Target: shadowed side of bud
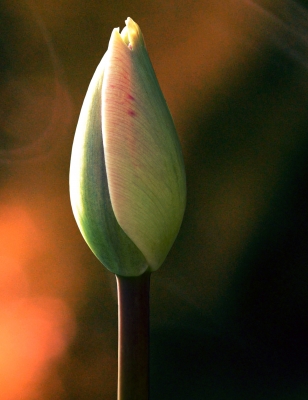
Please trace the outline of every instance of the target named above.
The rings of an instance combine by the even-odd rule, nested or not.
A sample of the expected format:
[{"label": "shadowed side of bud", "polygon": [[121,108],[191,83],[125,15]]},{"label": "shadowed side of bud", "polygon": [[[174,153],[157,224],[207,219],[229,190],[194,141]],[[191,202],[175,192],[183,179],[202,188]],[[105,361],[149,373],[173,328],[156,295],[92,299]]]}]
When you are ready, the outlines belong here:
[{"label": "shadowed side of bud", "polygon": [[111,205],[106,175],[103,144],[102,140],[101,101],[101,89],[104,72],[105,59],[103,58],[96,71],[89,86],[81,111],[75,135],[72,152],[70,171],[70,193],[72,209],[79,228],[85,240],[98,259],[113,273],[125,276],[135,276],[140,275],[148,268],[145,258],[120,227],[114,215]]}]

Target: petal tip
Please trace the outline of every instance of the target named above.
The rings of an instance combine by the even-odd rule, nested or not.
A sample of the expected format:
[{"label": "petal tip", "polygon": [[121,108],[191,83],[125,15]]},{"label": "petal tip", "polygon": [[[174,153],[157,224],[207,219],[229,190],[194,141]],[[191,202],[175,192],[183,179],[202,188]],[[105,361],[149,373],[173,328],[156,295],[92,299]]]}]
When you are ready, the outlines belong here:
[{"label": "petal tip", "polygon": [[126,27],[123,29],[127,28],[128,37],[129,41],[129,46],[131,50],[135,50],[137,46],[143,45],[144,47],[144,42],[142,33],[137,23],[135,23],[133,19],[129,17],[125,20]]}]

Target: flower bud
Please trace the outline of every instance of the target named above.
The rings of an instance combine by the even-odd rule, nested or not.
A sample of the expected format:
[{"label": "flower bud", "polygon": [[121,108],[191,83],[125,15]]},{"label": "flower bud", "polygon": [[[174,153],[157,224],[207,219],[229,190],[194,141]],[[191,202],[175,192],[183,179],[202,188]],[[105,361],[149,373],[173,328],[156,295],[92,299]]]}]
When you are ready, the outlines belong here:
[{"label": "flower bud", "polygon": [[113,30],[108,48],[91,81],[80,114],[73,145],[70,170],[70,195],[73,212],[81,233],[91,249],[97,257],[109,270],[118,275],[129,276],[137,276],[147,271],[153,271],[159,268],[167,255],[178,233],[184,213],[186,198],[186,180],[182,152],[172,118],[160,88],[146,49],[140,27],[129,17],[124,28],[120,34],[118,28]]}]

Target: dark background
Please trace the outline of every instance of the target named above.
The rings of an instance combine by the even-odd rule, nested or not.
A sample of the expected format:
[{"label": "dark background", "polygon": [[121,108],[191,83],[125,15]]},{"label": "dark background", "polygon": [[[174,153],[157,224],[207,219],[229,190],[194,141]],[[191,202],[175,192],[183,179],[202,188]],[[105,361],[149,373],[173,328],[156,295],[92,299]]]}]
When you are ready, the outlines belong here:
[{"label": "dark background", "polygon": [[252,2],[243,0],[201,1],[158,0],[150,2],[137,1],[77,0],[2,0],[0,12],[0,400],[61,400],[116,399],[117,359],[117,311],[115,277],[98,262],[81,237],[71,212],[68,190],[68,173],[73,136],[84,95],[96,67],[107,48],[113,27],[123,28],[127,16],[132,17],[142,29],[153,65],[175,121],[183,148],[187,173],[188,201],[183,225],[175,244],[161,269],[151,277],[151,398],[162,400],[304,400],[308,398],[308,162],[308,13],[305,2],[274,0]]}]

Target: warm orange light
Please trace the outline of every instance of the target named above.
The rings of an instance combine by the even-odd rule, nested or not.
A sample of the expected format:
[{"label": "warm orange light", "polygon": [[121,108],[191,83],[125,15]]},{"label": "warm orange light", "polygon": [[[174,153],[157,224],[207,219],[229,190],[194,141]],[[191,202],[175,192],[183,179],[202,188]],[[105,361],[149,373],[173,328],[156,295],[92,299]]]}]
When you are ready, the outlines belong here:
[{"label": "warm orange light", "polygon": [[74,324],[69,308],[61,298],[34,295],[31,291],[31,277],[27,276],[26,263],[33,257],[33,253],[40,250],[44,243],[43,237],[28,212],[21,207],[2,205],[0,209],[0,400],[28,400],[41,397],[38,393],[43,381],[48,378],[49,368],[53,360],[62,355],[66,348],[73,331]]}]

